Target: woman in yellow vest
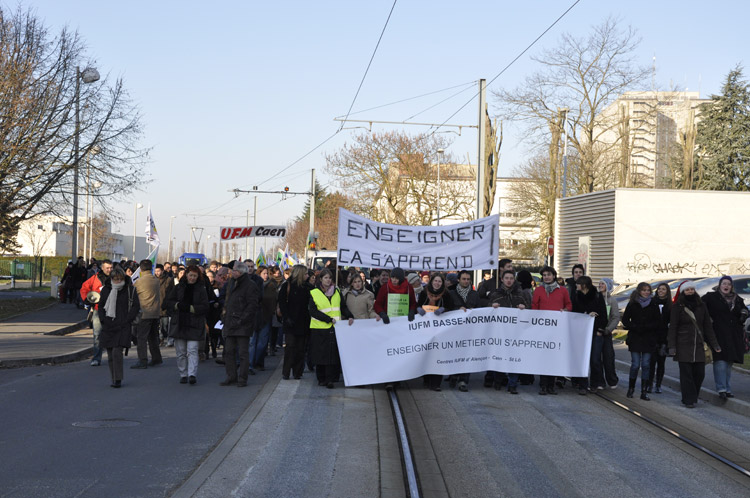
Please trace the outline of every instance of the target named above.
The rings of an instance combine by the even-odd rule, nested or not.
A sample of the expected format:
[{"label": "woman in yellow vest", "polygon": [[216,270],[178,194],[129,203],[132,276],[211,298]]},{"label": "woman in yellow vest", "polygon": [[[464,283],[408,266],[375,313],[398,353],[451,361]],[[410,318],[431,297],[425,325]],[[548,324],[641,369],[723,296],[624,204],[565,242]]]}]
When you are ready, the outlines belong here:
[{"label": "woman in yellow vest", "polygon": [[316,286],[310,293],[309,310],[311,318],[310,322],[311,340],[311,357],[315,367],[318,385],[333,389],[335,383],[339,378],[341,371],[341,366],[334,325],[343,318],[349,320],[350,325],[353,321],[352,316],[345,304],[340,291],[334,284],[331,270],[323,269],[318,276]]}]

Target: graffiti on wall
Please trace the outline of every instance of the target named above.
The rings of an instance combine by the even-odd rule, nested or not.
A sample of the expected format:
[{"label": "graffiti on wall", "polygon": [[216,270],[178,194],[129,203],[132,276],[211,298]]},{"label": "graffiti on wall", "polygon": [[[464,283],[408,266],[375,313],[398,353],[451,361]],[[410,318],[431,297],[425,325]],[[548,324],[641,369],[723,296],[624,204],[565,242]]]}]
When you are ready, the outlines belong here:
[{"label": "graffiti on wall", "polygon": [[642,274],[668,275],[672,274],[689,277],[692,276],[716,276],[734,274],[741,274],[750,273],[750,262],[718,262],[682,260],[671,261],[657,260],[652,260],[650,256],[646,253],[636,253],[630,261],[627,261],[626,266],[628,272],[635,275]]}]

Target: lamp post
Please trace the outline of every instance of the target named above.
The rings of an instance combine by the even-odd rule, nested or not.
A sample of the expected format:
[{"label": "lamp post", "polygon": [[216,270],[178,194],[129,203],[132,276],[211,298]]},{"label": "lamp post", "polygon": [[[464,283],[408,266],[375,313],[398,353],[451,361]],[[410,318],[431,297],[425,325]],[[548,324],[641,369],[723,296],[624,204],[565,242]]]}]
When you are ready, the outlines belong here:
[{"label": "lamp post", "polygon": [[171,262],[172,260],[172,236],[173,220],[177,217],[175,216],[170,216],[170,227],[169,234],[168,249],[168,253],[167,260]]},{"label": "lamp post", "polygon": [[135,203],[134,214],[134,223],[133,221],[134,226],[133,237],[133,249],[132,253],[133,261],[136,261],[136,248],[137,220],[137,210],[143,208],[143,205],[140,203]]},{"label": "lamp post", "polygon": [[[94,254],[93,238],[94,222],[94,205],[95,199],[93,195],[91,197],[91,204],[89,224],[89,254],[88,259],[91,260]],[[102,186],[102,182],[96,181],[90,185],[90,190],[96,191]]]},{"label": "lamp post", "polygon": [[73,197],[73,212],[72,235],[72,255],[71,260],[77,261],[78,243],[78,187],[79,165],[79,150],[80,128],[79,103],[80,99],[80,82],[82,81],[87,84],[95,82],[99,80],[100,76],[98,72],[95,68],[85,68],[82,73],[78,67],[76,67],[75,106],[74,154],[74,174]]},{"label": "lamp post", "polygon": [[441,148],[437,150],[438,159],[437,168],[437,225],[440,226],[440,204],[441,200],[440,183],[440,167],[442,156],[445,150]]}]

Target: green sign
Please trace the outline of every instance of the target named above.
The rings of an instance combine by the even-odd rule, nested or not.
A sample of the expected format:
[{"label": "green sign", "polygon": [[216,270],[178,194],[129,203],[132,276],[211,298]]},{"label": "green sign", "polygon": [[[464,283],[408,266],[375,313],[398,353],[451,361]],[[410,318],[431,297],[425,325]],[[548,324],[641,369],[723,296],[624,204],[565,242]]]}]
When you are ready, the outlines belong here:
[{"label": "green sign", "polygon": [[408,315],[409,307],[409,294],[401,294],[389,293],[387,303],[387,314],[389,317],[406,316]]}]

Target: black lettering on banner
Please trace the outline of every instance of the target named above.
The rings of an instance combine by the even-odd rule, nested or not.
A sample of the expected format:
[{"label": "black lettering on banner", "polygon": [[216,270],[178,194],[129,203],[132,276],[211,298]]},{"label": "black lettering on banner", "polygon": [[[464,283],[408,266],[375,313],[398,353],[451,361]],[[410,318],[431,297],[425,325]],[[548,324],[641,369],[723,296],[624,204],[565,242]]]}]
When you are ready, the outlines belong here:
[{"label": "black lettering on banner", "polygon": [[362,265],[362,260],[360,255],[358,251],[354,251],[354,253],[350,262],[351,264],[356,266],[357,264]]},{"label": "black lettering on banner", "polygon": [[476,238],[482,239],[485,226],[480,224],[481,225],[474,225],[473,227],[473,231],[472,238],[474,239],[478,239]]},{"label": "black lettering on banner", "polygon": [[433,231],[426,231],[424,234],[424,243],[433,243],[437,242],[437,232]]},{"label": "black lettering on banner", "polygon": [[409,259],[409,263],[410,267],[414,267],[418,265],[415,265],[420,261],[420,257],[416,255],[412,255]]},{"label": "black lettering on banner", "polygon": [[363,238],[367,239],[371,237],[368,236],[371,234],[375,240],[379,240],[379,235],[376,227],[374,230],[371,225],[367,224],[365,224],[365,237]]},{"label": "black lettering on banner", "polygon": [[463,262],[462,268],[469,268],[473,267],[473,257],[470,255],[465,255],[467,256],[462,256]]},{"label": "black lettering on banner", "polygon": [[461,242],[466,242],[471,241],[471,239],[469,233],[469,228],[467,227],[462,227],[458,229],[457,230],[457,240]]},{"label": "black lettering on banner", "polygon": [[422,259],[423,268],[426,270],[431,270],[432,268],[431,264],[432,262],[432,258],[428,256],[427,256]]},{"label": "black lettering on banner", "polygon": [[343,249],[339,249],[338,254],[338,258],[339,264],[345,264],[350,263],[350,262],[345,254],[350,252],[350,250],[341,248]]},{"label": "black lettering on banner", "polygon": [[347,233],[348,236],[358,238],[362,238],[362,236],[355,233],[356,229],[351,225],[364,225],[362,224],[364,223],[353,220],[348,220]]},{"label": "black lettering on banner", "polygon": [[393,240],[393,229],[389,227],[383,227],[381,228],[380,229],[380,235],[381,239],[379,240],[382,240],[386,242],[392,242]]},{"label": "black lettering on banner", "polygon": [[450,242],[455,241],[455,235],[453,231],[452,230],[448,232],[444,231],[441,231],[441,243],[445,243],[447,238]]},{"label": "black lettering on banner", "polygon": [[399,268],[400,267],[405,266],[408,260],[408,256],[404,254],[400,254],[397,259]]},{"label": "black lettering on banner", "polygon": [[378,268],[382,267],[380,257],[380,253],[374,252],[376,253],[371,253],[371,259],[373,260],[374,266],[374,267]]},{"label": "black lettering on banner", "polygon": [[390,268],[395,267],[393,257],[390,255],[385,255],[385,259],[382,266]]},{"label": "black lettering on banner", "polygon": [[397,232],[397,239],[399,243],[412,243],[411,239],[407,236],[407,235],[412,231],[404,229],[399,229]]}]

